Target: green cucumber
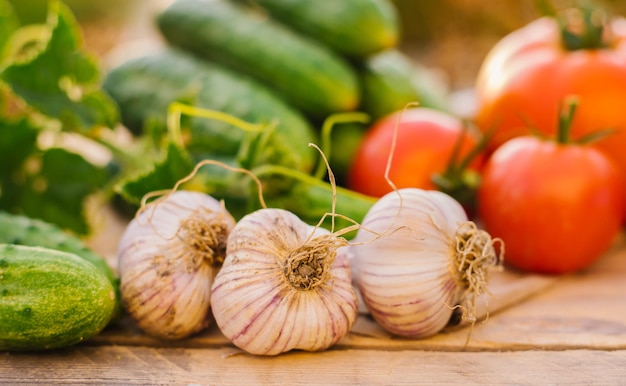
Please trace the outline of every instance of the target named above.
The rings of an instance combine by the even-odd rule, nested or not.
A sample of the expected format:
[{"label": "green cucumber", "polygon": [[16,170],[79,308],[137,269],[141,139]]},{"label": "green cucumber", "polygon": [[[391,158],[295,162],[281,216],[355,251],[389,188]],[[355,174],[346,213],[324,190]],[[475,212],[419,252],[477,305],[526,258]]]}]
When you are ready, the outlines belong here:
[{"label": "green cucumber", "polygon": [[103,257],[97,254],[85,245],[81,239],[64,231],[59,227],[53,224],[37,219],[30,218],[26,216],[7,213],[0,210],[0,244],[14,244],[32,246],[39,246],[63,251],[75,254],[90,262],[106,275],[109,280],[113,283],[117,282],[117,277]]},{"label": "green cucumber", "polygon": [[341,56],[317,41],[305,37],[278,22],[268,18],[251,7],[225,0],[177,0],[162,12],[157,19],[160,32],[170,44],[190,51],[201,57],[221,64],[240,73],[250,75],[274,90],[296,107],[313,117],[325,118],[332,113],[355,110],[359,101],[358,81],[354,69]]},{"label": "green cucumber", "polygon": [[[37,219],[30,218],[26,216],[13,214],[4,211],[0,211],[0,244],[11,244],[31,246],[39,246],[75,254],[92,264],[106,276],[118,295],[119,283],[119,279],[115,273],[104,258],[85,245],[85,243],[78,237],[72,234],[66,232],[56,225]],[[115,319],[121,314],[122,310],[120,297],[116,295],[116,308]]]},{"label": "green cucumber", "polygon": [[392,48],[372,56],[361,63],[360,78],[362,83],[361,110],[366,112],[376,119],[404,108],[408,103],[417,102],[422,106],[444,111],[449,111],[449,103],[447,99],[447,88],[441,80],[434,75],[433,71],[414,61],[401,51]]},{"label": "green cucumber", "polygon": [[317,39],[338,52],[349,57],[358,58],[363,58],[373,54],[396,46],[399,39],[399,23],[397,11],[392,1],[386,0],[346,0],[332,1],[306,0],[250,0],[270,12],[271,16],[295,30],[308,36]]},{"label": "green cucumber", "polygon": [[[107,75],[103,87],[120,106],[122,121],[133,132],[139,132],[144,125],[150,124],[164,128],[167,120],[168,105],[176,101],[203,108],[217,110],[251,123],[265,123],[275,120],[279,122],[266,146],[266,150],[256,161],[283,165],[305,172],[312,170],[317,154],[307,145],[311,142],[316,142],[316,134],[308,120],[298,111],[289,105],[267,88],[250,78],[236,74],[216,64],[204,61],[177,49],[168,49],[160,52],[129,60],[112,69]],[[217,158],[237,155],[246,133],[223,121],[193,117],[185,120],[189,131],[188,151],[193,155],[205,155]]]},{"label": "green cucumber", "polygon": [[102,331],[112,318],[115,306],[115,291],[107,277],[92,264],[74,254],[46,248],[7,244],[0,244],[0,351],[38,351],[66,347],[89,339]]},{"label": "green cucumber", "polygon": [[331,150],[328,156],[330,165],[336,180],[339,185],[346,186],[347,178],[351,164],[354,159],[357,152],[367,131],[368,127],[365,123],[350,122],[337,124],[333,129],[331,136]]}]

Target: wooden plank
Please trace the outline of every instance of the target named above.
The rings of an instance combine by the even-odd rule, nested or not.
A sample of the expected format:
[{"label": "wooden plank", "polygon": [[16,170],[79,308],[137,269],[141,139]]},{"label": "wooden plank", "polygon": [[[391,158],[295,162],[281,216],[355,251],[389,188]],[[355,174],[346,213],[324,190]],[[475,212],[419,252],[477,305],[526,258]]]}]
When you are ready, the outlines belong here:
[{"label": "wooden plank", "polygon": [[417,351],[340,350],[336,349],[320,353],[293,352],[276,357],[260,357],[234,353],[230,348],[205,349],[108,346],[102,347],[77,346],[54,354],[0,354],[0,384],[37,384],[96,385],[100,384],[147,385],[178,385],[209,384],[213,385],[272,384],[294,385],[309,384],[353,385],[358,384],[413,384],[591,384],[614,385],[623,384],[626,373],[626,351],[600,351],[578,350],[553,352],[539,351],[456,353]]}]

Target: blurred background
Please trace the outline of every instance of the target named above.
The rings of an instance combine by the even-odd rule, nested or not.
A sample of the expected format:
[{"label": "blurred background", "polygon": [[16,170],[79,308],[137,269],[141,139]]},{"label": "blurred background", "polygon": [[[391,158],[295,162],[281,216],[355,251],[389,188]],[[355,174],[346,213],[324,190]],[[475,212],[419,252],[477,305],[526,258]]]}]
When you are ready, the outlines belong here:
[{"label": "blurred background", "polygon": [[[471,87],[480,65],[490,48],[505,35],[540,16],[534,0],[393,0],[398,9],[402,28],[401,49],[417,61],[440,72],[452,91]],[[73,10],[83,29],[84,37],[88,50],[104,58],[119,45],[129,41],[159,39],[154,29],[153,20],[156,12],[169,4],[173,0],[64,0]],[[10,0],[18,12],[23,23],[37,22],[45,18],[47,0]],[[597,0],[596,2],[615,14],[626,15],[626,0]],[[550,0],[557,8],[572,4],[574,0]]]}]

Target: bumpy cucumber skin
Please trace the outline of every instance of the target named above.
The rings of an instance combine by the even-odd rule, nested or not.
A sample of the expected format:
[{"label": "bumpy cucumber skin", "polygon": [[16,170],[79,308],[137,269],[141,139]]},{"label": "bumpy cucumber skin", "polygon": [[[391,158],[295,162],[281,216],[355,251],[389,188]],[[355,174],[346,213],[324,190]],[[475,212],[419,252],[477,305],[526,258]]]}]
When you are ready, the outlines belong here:
[{"label": "bumpy cucumber skin", "polygon": [[[265,87],[250,78],[234,73],[216,64],[207,62],[176,49],[168,49],[161,52],[129,60],[112,69],[107,75],[103,87],[119,105],[123,124],[135,132],[140,132],[146,122],[165,127],[168,108],[171,102],[177,101],[203,108],[217,110],[251,123],[265,123],[277,120],[278,124],[269,140],[272,152],[264,153],[260,162],[284,165],[308,173],[313,167],[317,155],[307,144],[317,141],[315,131],[304,116]],[[239,149],[245,132],[226,123],[205,118],[185,118],[191,132],[188,148],[192,155],[207,154],[204,158],[235,157]]]},{"label": "bumpy cucumber skin", "polygon": [[24,216],[12,214],[0,211],[0,243],[9,244],[15,244],[31,246],[40,246],[76,254],[91,263],[104,273],[110,281],[114,282],[117,278],[114,273],[105,260],[90,249],[77,237],[69,234],[53,224]]},{"label": "bumpy cucumber skin", "polygon": [[449,111],[446,87],[441,81],[433,76],[432,72],[415,62],[405,54],[395,49],[390,49],[371,56],[363,61],[360,76],[362,86],[361,109],[371,115],[374,120],[404,108],[408,103],[417,102],[423,107],[428,107],[442,111]]},{"label": "bumpy cucumber skin", "polygon": [[396,8],[390,0],[348,0],[330,1],[308,0],[251,0],[268,11],[275,18],[297,31],[319,40],[341,54],[354,58],[363,58],[376,53],[396,46],[399,39],[399,21]]},{"label": "bumpy cucumber skin", "polygon": [[46,248],[6,244],[0,244],[0,351],[41,351],[70,346],[86,340],[96,335],[109,323],[115,309],[115,296],[114,289],[107,277],[92,264],[74,254]]},{"label": "bumpy cucumber skin", "polygon": [[119,278],[104,259],[89,248],[76,236],[69,234],[53,224],[48,223],[44,221],[23,216],[0,211],[0,243],[43,247],[62,251],[75,254],[92,264],[106,276],[115,290],[116,296],[116,308],[113,319],[117,320],[122,312],[121,300],[119,296]]},{"label": "bumpy cucumber skin", "polygon": [[353,110],[357,107],[359,95],[357,77],[352,67],[340,56],[319,42],[296,33],[291,29],[241,4],[224,0],[177,0],[158,16],[158,25],[161,33],[170,43],[239,72],[250,75],[278,92],[284,99],[310,116],[321,118],[333,113]]}]

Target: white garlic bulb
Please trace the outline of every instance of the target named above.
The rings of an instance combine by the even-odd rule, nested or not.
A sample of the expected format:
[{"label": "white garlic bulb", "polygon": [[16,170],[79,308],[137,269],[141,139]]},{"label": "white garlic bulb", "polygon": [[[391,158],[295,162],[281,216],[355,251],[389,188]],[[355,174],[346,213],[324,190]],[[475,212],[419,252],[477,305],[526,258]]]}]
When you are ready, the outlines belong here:
[{"label": "white garlic bulb", "polygon": [[494,240],[485,232],[477,229],[473,222],[469,221],[461,205],[451,197],[438,191],[428,191],[412,188],[407,188],[388,193],[375,203],[365,217],[353,242],[351,263],[354,279],[364,302],[374,319],[386,330],[396,335],[417,338],[427,337],[441,331],[449,321],[455,308],[460,306],[467,320],[473,321],[476,297],[485,292],[488,279],[487,274],[490,268],[501,264],[501,259],[494,247]]},{"label": "white garlic bulb", "polygon": [[347,334],[356,320],[357,312],[356,294],[352,285],[348,257],[347,240],[338,237],[326,230],[308,225],[291,212],[280,209],[261,209],[243,217],[236,225],[228,239],[226,259],[214,282],[211,301],[214,318],[222,333],[238,347],[250,353],[260,355],[275,355],[294,349],[313,351],[323,350],[335,344]]},{"label": "white garlic bulb", "polygon": [[223,203],[204,193],[188,191],[175,191],[146,205],[128,225],[120,240],[118,248],[120,289],[123,306],[134,321],[146,334],[165,339],[180,339],[200,331],[210,324],[210,291],[214,278],[224,259],[227,237],[236,222],[224,207]]}]

